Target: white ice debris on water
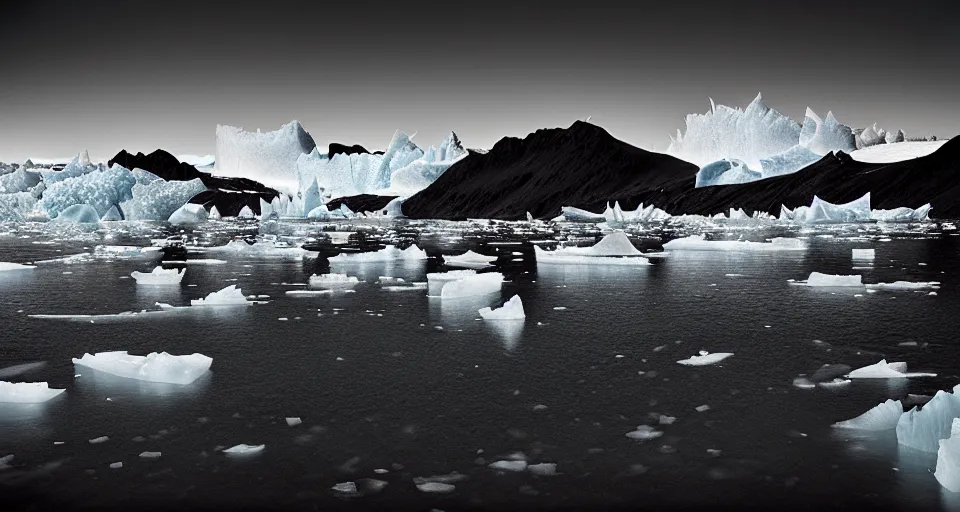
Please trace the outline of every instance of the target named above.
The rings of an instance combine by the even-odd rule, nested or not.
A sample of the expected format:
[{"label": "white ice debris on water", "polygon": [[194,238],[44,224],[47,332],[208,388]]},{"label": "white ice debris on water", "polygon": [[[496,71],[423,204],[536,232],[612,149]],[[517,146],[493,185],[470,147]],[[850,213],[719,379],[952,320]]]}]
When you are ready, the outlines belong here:
[{"label": "white ice debris on water", "polygon": [[496,461],[488,465],[489,468],[502,471],[519,472],[525,471],[527,468],[527,462],[523,460],[499,460],[501,461]]},{"label": "white ice debris on water", "polygon": [[425,251],[414,245],[402,250],[392,245],[387,245],[384,249],[374,252],[352,253],[342,253],[336,256],[329,258],[329,263],[360,263],[377,262],[426,260],[428,257]]},{"label": "white ice debris on water", "polygon": [[919,409],[915,406],[900,417],[896,430],[898,443],[921,451],[933,453],[938,452],[940,445],[939,441],[950,437],[954,418],[960,417],[960,397],[957,396],[960,386],[955,386],[951,392],[938,391],[933,398]]},{"label": "white ice debris on water", "polygon": [[525,315],[521,299],[518,295],[514,295],[501,307],[493,310],[489,307],[481,308],[478,312],[484,320],[499,320],[504,321],[525,320]]},{"label": "white ice debris on water", "polygon": [[449,493],[455,491],[455,485],[439,482],[425,482],[423,483],[416,484],[417,489],[426,493]]},{"label": "white ice debris on water", "polygon": [[443,257],[445,265],[455,267],[478,269],[492,266],[492,262],[496,261],[496,257],[485,256],[469,250],[465,253],[460,255],[451,255]]},{"label": "white ice debris on water", "polygon": [[527,469],[529,472],[539,476],[549,476],[556,475],[556,463],[540,463],[538,464],[532,464],[527,466]]},{"label": "white ice debris on water", "polygon": [[167,220],[170,224],[178,226],[192,226],[201,224],[207,221],[208,217],[208,213],[203,205],[195,204],[185,204],[175,211]]},{"label": "white ice debris on water", "polygon": [[191,306],[223,306],[246,305],[250,304],[241,290],[234,285],[230,285],[218,291],[209,293],[205,298],[191,300]]},{"label": "white ice debris on water", "polygon": [[309,284],[311,287],[327,289],[337,289],[352,288],[356,286],[359,282],[358,278],[354,276],[348,276],[347,274],[329,273],[331,274],[312,275],[309,279]]},{"label": "white ice debris on water", "polygon": [[884,359],[877,363],[856,369],[850,372],[846,377],[852,379],[892,378],[927,377],[932,377],[937,374],[923,373],[907,373],[907,364],[904,362],[888,362]]},{"label": "white ice debris on water", "polygon": [[651,264],[641,251],[637,250],[624,232],[616,231],[605,236],[596,244],[590,247],[561,247],[551,251],[546,251],[535,245],[534,250],[537,263],[560,264],[603,264],[626,265],[647,265]]},{"label": "white ice debris on water", "polygon": [[0,262],[0,271],[8,271],[27,270],[31,270],[37,267],[34,266],[8,262]]},{"label": "white ice debris on water", "polygon": [[294,247],[289,245],[284,242],[267,240],[260,240],[250,244],[242,240],[233,240],[222,246],[195,248],[190,250],[205,253],[213,253],[217,255],[230,255],[246,257],[265,258],[283,258],[296,259],[301,258],[311,253],[299,247]]},{"label": "white ice debris on water", "polygon": [[443,286],[449,282],[460,280],[467,276],[471,276],[476,274],[476,270],[457,270],[438,273],[427,273],[428,287],[428,296],[440,297]]},{"label": "white ice debris on water", "polygon": [[889,399],[884,402],[872,408],[866,412],[854,418],[847,420],[834,423],[833,427],[839,428],[865,430],[878,431],[895,429],[901,416],[904,413],[901,401]]},{"label": "white ice debris on water", "polygon": [[144,273],[137,271],[132,272],[131,275],[139,285],[169,285],[180,284],[185,274],[186,269],[176,270],[178,269],[165,269],[161,266],[157,266],[149,273]]},{"label": "white ice debris on water", "polygon": [[286,417],[285,420],[286,424],[291,427],[296,426],[302,424],[302,422],[301,418],[297,417]]},{"label": "white ice debris on water", "polygon": [[937,461],[934,475],[939,483],[945,488],[952,492],[960,492],[960,418],[954,418],[951,423],[950,438],[940,440],[937,455]]},{"label": "white ice debris on water", "polygon": [[663,432],[655,430],[654,428],[648,425],[640,425],[633,431],[627,433],[626,436],[631,439],[643,441],[652,440],[662,436]]},{"label": "white ice debris on water", "polygon": [[875,256],[875,249],[869,248],[871,249],[852,249],[852,259],[859,261],[874,260]]},{"label": "white ice debris on water", "polygon": [[687,359],[677,361],[678,364],[689,366],[702,366],[715,364],[735,354],[731,353],[710,353],[706,351],[700,351],[699,355],[693,356]]},{"label": "white ice debris on water", "polygon": [[940,282],[935,281],[927,282],[918,282],[897,281],[890,283],[886,283],[866,284],[865,287],[869,290],[903,291],[936,290],[940,288]]},{"label": "white ice debris on water", "polygon": [[812,272],[806,281],[797,281],[790,284],[803,285],[811,287],[863,287],[862,276],[858,275],[835,275],[825,274],[818,272]]},{"label": "white ice debris on water", "polygon": [[224,454],[237,456],[259,454],[265,449],[265,445],[255,445],[239,444],[223,450]]},{"label": "white ice debris on water", "polygon": [[694,235],[687,237],[671,240],[663,244],[664,250],[707,251],[756,251],[763,252],[794,251],[803,251],[808,249],[808,244],[803,240],[792,238],[772,238],[769,243],[746,241],[718,240],[705,240],[703,235]]},{"label": "white ice debris on water", "polygon": [[186,385],[191,383],[208,371],[212,363],[212,358],[198,353],[176,356],[163,352],[159,353],[153,352],[145,356],[130,355],[125,351],[113,351],[109,352],[99,352],[93,355],[85,352],[84,357],[72,359],[75,365],[87,367],[94,370],[125,378],[153,382]]},{"label": "white ice debris on water", "polygon": [[16,383],[0,381],[0,403],[8,403],[31,404],[45,402],[65,392],[65,389],[50,389],[47,382]]},{"label": "white ice debris on water", "polygon": [[466,275],[457,280],[448,282],[443,285],[440,294],[441,299],[456,299],[470,297],[487,295],[500,292],[503,280],[503,274],[495,272],[481,274]]},{"label": "white ice debris on water", "polygon": [[140,459],[147,459],[152,460],[157,459],[161,457],[162,453],[158,451],[144,451],[139,454]]}]

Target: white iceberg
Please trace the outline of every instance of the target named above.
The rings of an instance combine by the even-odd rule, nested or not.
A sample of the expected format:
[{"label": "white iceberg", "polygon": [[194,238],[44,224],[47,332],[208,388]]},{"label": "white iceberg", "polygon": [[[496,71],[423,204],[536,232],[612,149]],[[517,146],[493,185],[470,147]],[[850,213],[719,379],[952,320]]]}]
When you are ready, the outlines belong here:
[{"label": "white iceberg", "polygon": [[204,155],[183,154],[176,157],[179,161],[198,168],[203,167],[209,167],[215,165],[215,155],[208,154]]},{"label": "white iceberg", "polygon": [[851,129],[837,121],[832,112],[828,112],[823,121],[813,110],[807,107],[799,139],[799,145],[820,156],[826,155],[832,152],[839,151],[850,153],[856,150],[856,142]]},{"label": "white iceberg", "polygon": [[93,206],[86,204],[74,204],[62,210],[56,217],[52,219],[52,222],[66,222],[96,224],[100,222],[100,215]]},{"label": "white iceberg", "polygon": [[933,281],[931,282],[918,282],[897,281],[890,283],[886,283],[866,284],[865,287],[869,290],[903,291],[936,290],[940,288],[940,282]]},{"label": "white iceberg", "polygon": [[960,418],[953,418],[950,430],[950,438],[939,440],[939,447],[937,453],[937,461],[934,475],[937,480],[943,487],[952,492],[960,492]]},{"label": "white iceberg", "polygon": [[736,159],[728,158],[705,165],[697,172],[695,184],[696,188],[711,186],[736,184],[752,182],[763,178],[763,174],[757,171],[751,169],[743,161]]},{"label": "white iceberg", "polygon": [[188,181],[167,181],[160,179],[148,182],[138,182],[132,189],[132,198],[120,204],[120,208],[126,220],[153,221],[166,221],[180,208],[186,204],[195,196],[205,191],[206,187],[198,177]]},{"label": "white iceberg", "polygon": [[862,275],[833,275],[816,272],[812,272],[806,281],[795,283],[813,287],[863,287],[862,279]]},{"label": "white iceberg", "polygon": [[111,222],[120,221],[124,220],[122,214],[119,209],[117,205],[113,205],[101,218],[100,221],[107,222]]},{"label": "white iceberg", "polygon": [[304,250],[300,247],[294,247],[282,241],[266,240],[259,240],[250,245],[243,240],[233,240],[222,246],[190,248],[203,253],[212,253],[220,255],[228,255],[257,258],[281,258],[298,259],[308,255],[309,251]]},{"label": "white iceberg", "polygon": [[245,305],[250,304],[240,289],[237,288],[236,285],[230,285],[218,291],[209,293],[205,298],[191,300],[191,306],[222,306]]},{"label": "white iceberg", "polygon": [[903,207],[886,210],[877,209],[871,210],[871,218],[880,222],[895,223],[930,222],[929,214],[932,207],[930,202],[918,208],[914,209],[907,207]]},{"label": "white iceberg", "polygon": [[502,307],[495,309],[489,307],[481,308],[478,312],[484,320],[525,320],[525,315],[521,299],[518,295],[515,295],[505,303]]},{"label": "white iceberg", "polygon": [[208,220],[208,213],[204,206],[199,204],[185,204],[175,211],[167,220],[170,224],[180,226],[190,226],[202,224]]},{"label": "white iceberg", "polygon": [[960,417],[960,399],[957,395],[959,385],[949,393],[941,390],[937,392],[933,398],[919,409],[915,407],[901,415],[896,428],[898,443],[924,452],[937,453],[940,446],[939,440],[950,438],[953,419]]},{"label": "white iceberg", "polygon": [[677,363],[688,366],[702,366],[714,364],[724,360],[729,357],[735,355],[732,353],[710,353],[706,351],[700,351],[699,355],[693,356],[687,359],[677,361]]},{"label": "white iceberg", "polygon": [[802,224],[849,223],[868,221],[872,219],[872,213],[870,207],[870,193],[868,192],[863,196],[850,202],[842,204],[833,204],[823,200],[815,195],[810,207],[800,206],[793,211],[793,221]]},{"label": "white iceberg", "polygon": [[845,376],[851,379],[860,378],[899,378],[935,376],[935,374],[925,373],[907,373],[907,364],[904,362],[888,362],[884,359],[877,363],[856,369]]},{"label": "white iceberg", "polygon": [[503,280],[503,275],[498,272],[491,272],[482,274],[466,275],[457,280],[448,282],[443,285],[440,294],[441,299],[456,299],[468,297],[487,295],[500,292]]},{"label": "white iceberg", "polygon": [[523,460],[500,460],[487,465],[489,468],[502,471],[519,472],[525,471],[527,468],[527,462]]},{"label": "white iceberg", "polygon": [[798,251],[804,251],[808,249],[808,244],[803,240],[792,238],[772,238],[769,243],[747,241],[705,240],[703,235],[695,235],[671,240],[663,244],[664,250],[707,251],[757,251],[761,252]]},{"label": "white iceberg", "polygon": [[0,403],[32,404],[45,402],[65,392],[65,389],[50,389],[47,382],[15,383],[4,381],[0,381]]},{"label": "white iceberg", "polygon": [[298,121],[292,121],[271,132],[249,132],[237,127],[218,125],[216,131],[215,168],[213,174],[220,176],[248,178],[290,195],[296,195],[299,190],[297,168],[297,161],[300,156],[312,152],[316,146],[315,142]]},{"label": "white iceberg", "polygon": [[469,250],[465,253],[460,255],[451,255],[443,257],[445,265],[455,267],[473,268],[476,269],[492,266],[492,262],[496,261],[496,257],[485,256]]},{"label": "white iceberg", "polygon": [[126,169],[115,164],[111,169],[99,170],[51,183],[45,181],[45,189],[37,204],[37,208],[46,213],[51,219],[59,216],[61,212],[71,206],[85,204],[91,206],[96,212],[96,223],[113,206],[132,198],[132,189],[136,183],[134,176]]},{"label": "white iceberg", "polygon": [[31,270],[37,268],[34,266],[8,262],[0,262],[0,271],[8,271],[27,270]]},{"label": "white iceberg", "polygon": [[895,429],[901,416],[904,413],[901,401],[889,399],[884,402],[872,408],[866,412],[852,419],[838,422],[833,424],[833,427],[839,428],[878,431]]},{"label": "white iceberg", "polygon": [[476,275],[476,270],[456,270],[439,273],[428,273],[426,277],[428,281],[428,295],[431,296],[439,297],[443,286],[449,282],[459,280],[467,276]]},{"label": "white iceberg", "polygon": [[384,249],[374,252],[352,253],[342,253],[336,256],[329,258],[329,263],[358,263],[379,262],[400,261],[405,260],[409,261],[424,260],[428,258],[427,253],[415,245],[412,245],[406,249],[399,249],[392,245],[387,245]]},{"label": "white iceberg", "polygon": [[191,383],[208,371],[212,363],[212,358],[198,353],[176,356],[164,352],[158,353],[154,352],[144,356],[129,355],[126,351],[113,351],[109,352],[99,352],[93,355],[86,353],[83,357],[73,359],[73,364],[87,367],[99,371],[121,377],[143,381],[186,385]]},{"label": "white iceberg", "polygon": [[178,270],[176,269],[165,269],[160,266],[156,266],[150,273],[144,273],[137,271],[132,272],[131,275],[139,285],[165,285],[180,284],[185,274],[185,269]]},{"label": "white iceberg", "polygon": [[588,247],[561,247],[551,251],[546,251],[535,245],[534,250],[537,263],[582,264],[592,264],[590,263],[625,265],[650,265],[650,263],[641,251],[637,250],[623,231],[616,231],[605,236],[595,245]]}]

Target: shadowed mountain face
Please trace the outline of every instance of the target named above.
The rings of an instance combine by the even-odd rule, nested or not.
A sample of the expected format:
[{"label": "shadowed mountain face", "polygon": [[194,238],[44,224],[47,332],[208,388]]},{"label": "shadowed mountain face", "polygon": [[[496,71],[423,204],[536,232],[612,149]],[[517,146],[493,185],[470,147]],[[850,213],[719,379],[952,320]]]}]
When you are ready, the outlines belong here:
[{"label": "shadowed mountain face", "polygon": [[381,196],[370,194],[362,194],[362,195],[343,197],[334,199],[325,204],[329,210],[339,209],[342,204],[346,204],[349,209],[354,212],[371,212],[382,211],[390,201],[396,198],[396,196]]},{"label": "shadowed mountain face", "polygon": [[190,203],[203,205],[208,211],[214,207],[224,216],[236,216],[244,206],[248,206],[256,214],[260,213],[260,199],[269,202],[279,195],[277,191],[250,179],[219,177],[199,171],[194,166],[181,162],[169,152],[158,149],[148,155],[141,153],[133,155],[123,149],[107,163],[111,167],[114,163],[131,170],[138,168],[148,171],[168,181],[188,181],[198,177],[208,189],[192,198]]},{"label": "shadowed mountain face", "polygon": [[960,218],[960,140],[953,140],[931,155],[899,163],[879,164],[857,162],[845,153],[830,154],[796,173],[745,184],[695,188],[696,166],[669,156],[645,151],[617,140],[599,127],[579,121],[566,129],[539,130],[523,139],[503,138],[486,154],[473,153],[454,165],[427,188],[404,202],[403,211],[408,217],[454,219],[477,218],[523,219],[527,210],[536,218],[550,218],[559,214],[561,206],[573,206],[599,212],[610,202],[619,201],[623,209],[632,209],[641,203],[652,204],[672,214],[715,214],[733,207],[753,211],[758,210],[778,215],[782,204],[790,208],[810,204],[814,195],[833,203],[845,203],[870,192],[874,209],[889,209],[903,206],[918,207],[930,201],[933,206],[932,215],[943,218]]},{"label": "shadowed mountain face", "polygon": [[685,177],[693,180],[698,168],[694,165],[670,156],[646,151],[621,142],[599,127],[585,122],[578,121],[566,129],[545,129],[537,131],[523,139],[504,137],[486,154],[472,153],[442,174],[433,184],[404,202],[403,211],[408,217],[454,219],[477,218],[522,219],[528,210],[534,217],[551,217],[559,214],[561,206],[602,203],[612,199],[632,197]]},{"label": "shadowed mountain face", "polygon": [[343,154],[347,155],[354,154],[383,154],[383,151],[379,151],[371,152],[362,146],[358,144],[350,146],[338,143],[330,143],[328,149],[328,156],[332,158],[336,154]]}]

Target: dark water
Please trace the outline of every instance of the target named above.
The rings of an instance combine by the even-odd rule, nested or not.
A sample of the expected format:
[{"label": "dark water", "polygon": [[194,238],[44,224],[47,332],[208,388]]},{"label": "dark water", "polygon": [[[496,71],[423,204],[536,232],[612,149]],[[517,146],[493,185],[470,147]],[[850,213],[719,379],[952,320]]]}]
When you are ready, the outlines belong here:
[{"label": "dark water", "polygon": [[[948,389],[960,382],[960,349],[956,346],[960,236],[849,240],[811,237],[811,250],[800,253],[677,252],[649,267],[536,266],[529,245],[488,245],[481,235],[455,240],[424,234],[423,245],[470,246],[488,254],[503,254],[505,282],[501,296],[443,304],[419,291],[386,292],[374,283],[380,275],[423,281],[437,261],[332,266],[362,280],[355,293],[313,297],[285,296],[325,266],[316,260],[230,259],[225,265],[189,266],[181,288],[150,290],[120,277],[152,268],[153,261],[127,260],[42,265],[33,271],[0,273],[0,368],[40,360],[48,365],[11,380],[46,381],[67,393],[40,406],[0,405],[0,456],[14,453],[13,468],[0,471],[0,494],[11,511],[23,506],[70,508],[364,510],[674,509],[726,506],[783,510],[796,508],[959,509],[960,497],[942,489],[932,475],[935,458],[898,448],[894,431],[868,435],[832,430],[831,423],[858,415],[883,400]],[[214,359],[211,373],[187,387],[123,380],[73,366],[70,358],[107,350],[206,354]],[[804,390],[793,387],[793,379],[826,363],[869,365],[882,358],[909,363],[911,371],[937,372],[938,378],[853,383],[845,388]],[[103,314],[153,308],[156,301],[180,305],[235,282],[246,294],[269,295],[268,304],[192,311],[119,321],[76,322],[28,318],[29,314]],[[786,279],[804,279],[811,271],[864,274],[864,281],[942,281],[938,296],[908,292],[837,292],[790,286]],[[29,261],[76,253],[90,241],[41,245],[9,236],[0,242],[0,261]],[[477,308],[498,303],[519,293],[528,317],[521,327],[498,326],[478,319]],[[522,451],[531,463],[555,462],[558,476],[496,472],[485,464]],[[412,479],[453,472],[467,475],[450,495],[418,492]],[[346,499],[329,490],[334,484],[373,477],[389,483],[381,493]],[[736,353],[716,367],[686,367],[675,363],[702,350]],[[853,248],[876,247],[874,269],[851,271]],[[241,443],[267,445],[261,455],[231,459],[217,450]],[[639,443],[624,436],[642,423],[656,426],[664,437]],[[139,460],[141,451],[162,451],[159,460]],[[656,425],[660,414],[677,417],[672,425]],[[304,424],[288,427],[284,417],[300,417]],[[87,441],[109,435],[102,445]]]}]

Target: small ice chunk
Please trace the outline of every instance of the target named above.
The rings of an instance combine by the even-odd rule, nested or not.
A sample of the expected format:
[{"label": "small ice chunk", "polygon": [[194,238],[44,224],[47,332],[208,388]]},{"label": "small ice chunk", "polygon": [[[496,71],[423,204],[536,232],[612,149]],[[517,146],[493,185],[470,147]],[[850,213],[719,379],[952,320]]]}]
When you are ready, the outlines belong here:
[{"label": "small ice chunk", "polygon": [[31,270],[37,268],[34,266],[8,262],[0,262],[0,271],[28,270]]},{"label": "small ice chunk", "polygon": [[676,417],[669,416],[660,414],[658,420],[660,425],[669,425],[674,423],[676,419]]},{"label": "small ice chunk", "polygon": [[527,466],[527,470],[532,473],[541,476],[551,476],[556,474],[556,463],[540,463],[538,464],[534,464]]},{"label": "small ice chunk", "polygon": [[698,412],[704,412],[709,410],[710,409],[709,405],[704,404],[697,407],[694,409]]},{"label": "small ice chunk", "polygon": [[359,280],[354,276],[349,276],[345,274],[332,273],[330,274],[312,275],[309,279],[309,285],[316,288],[335,289],[348,288],[352,288],[358,284]]},{"label": "small ice chunk", "polygon": [[871,260],[875,260],[875,249],[869,248],[871,249],[852,249],[852,259],[860,261]]},{"label": "small ice chunk", "polygon": [[95,438],[89,440],[90,445],[91,444],[100,444],[105,442],[109,440],[109,436],[103,436]]},{"label": "small ice chunk", "polygon": [[862,276],[858,275],[833,275],[816,272],[812,272],[805,282],[806,286],[815,287],[863,287]]},{"label": "small ice chunk", "polygon": [[687,359],[676,361],[680,364],[690,366],[702,366],[715,364],[735,354],[732,353],[709,353],[706,351],[700,351],[699,355],[693,356]]},{"label": "small ice chunk", "polygon": [[497,258],[495,257],[485,256],[469,250],[467,252],[461,255],[455,255],[444,256],[444,264],[448,266],[456,267],[471,268],[475,269],[489,267]]},{"label": "small ice chunk", "polygon": [[191,300],[191,306],[222,306],[245,305],[250,304],[241,290],[234,285],[230,285],[220,290],[209,294],[204,298]]},{"label": "small ice chunk", "polygon": [[144,273],[137,271],[132,272],[131,275],[136,281],[138,285],[165,285],[180,284],[185,274],[186,269],[176,270],[178,269],[165,269],[161,266],[157,266],[149,273]]},{"label": "small ice chunk", "polygon": [[432,493],[449,493],[455,491],[455,485],[438,482],[424,482],[426,483],[417,484],[416,486],[421,492]]},{"label": "small ice chunk", "polygon": [[161,452],[157,451],[157,452],[146,451],[139,453],[139,457],[142,459],[157,459],[161,457]]},{"label": "small ice chunk", "polygon": [[521,472],[527,469],[527,462],[523,460],[499,460],[488,465],[489,468],[498,470],[516,472]]},{"label": "small ice chunk", "polygon": [[337,493],[348,494],[358,494],[356,483],[351,481],[352,482],[347,482],[339,483],[333,486],[332,490]]},{"label": "small ice chunk", "polygon": [[292,427],[295,426],[299,425],[303,422],[302,421],[299,417],[286,417],[285,420],[288,426]]},{"label": "small ice chunk", "polygon": [[502,307],[495,309],[489,307],[481,308],[478,312],[483,319],[488,320],[525,320],[525,315],[521,299],[518,295],[515,295],[505,303]]},{"label": "small ice chunk", "polygon": [[829,381],[822,382],[818,382],[817,385],[824,388],[833,389],[843,387],[850,384],[852,381],[848,379],[836,378]]},{"label": "small ice chunk", "polygon": [[900,417],[903,413],[903,408],[900,401],[889,399],[884,402],[872,408],[866,412],[852,419],[834,423],[832,427],[875,431],[888,430],[896,429]]},{"label": "small ice chunk", "polygon": [[640,425],[633,431],[627,433],[626,437],[636,440],[645,441],[658,438],[662,436],[663,432],[655,430],[654,428],[648,425]]},{"label": "small ice chunk", "polygon": [[239,444],[234,446],[227,449],[223,450],[223,453],[230,455],[248,455],[257,454],[263,451],[266,445],[255,445]]},{"label": "small ice chunk", "polygon": [[123,463],[121,462],[114,462],[116,463],[112,463],[108,466],[112,469],[119,469],[123,467]]},{"label": "small ice chunk", "polygon": [[0,403],[8,403],[33,404],[45,402],[65,392],[65,389],[51,389],[47,382],[40,382],[26,383],[28,382],[15,383],[4,381],[0,381]]}]

